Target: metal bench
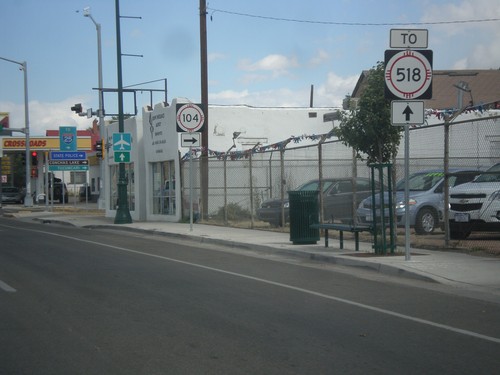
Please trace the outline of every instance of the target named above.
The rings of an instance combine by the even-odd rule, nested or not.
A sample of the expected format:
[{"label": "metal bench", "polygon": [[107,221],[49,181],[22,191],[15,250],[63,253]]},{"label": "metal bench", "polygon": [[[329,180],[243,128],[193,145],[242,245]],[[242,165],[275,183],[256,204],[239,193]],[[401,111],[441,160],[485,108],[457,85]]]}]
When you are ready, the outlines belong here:
[{"label": "metal bench", "polygon": [[325,247],[328,247],[328,243],[329,239],[328,234],[328,230],[335,230],[339,231],[340,249],[343,249],[343,232],[345,231],[354,233],[355,245],[355,251],[359,251],[359,232],[372,232],[374,228],[370,225],[366,225],[356,224],[355,225],[338,223],[325,223],[323,224],[314,224],[310,225],[311,228],[318,229],[323,229],[325,232]]}]

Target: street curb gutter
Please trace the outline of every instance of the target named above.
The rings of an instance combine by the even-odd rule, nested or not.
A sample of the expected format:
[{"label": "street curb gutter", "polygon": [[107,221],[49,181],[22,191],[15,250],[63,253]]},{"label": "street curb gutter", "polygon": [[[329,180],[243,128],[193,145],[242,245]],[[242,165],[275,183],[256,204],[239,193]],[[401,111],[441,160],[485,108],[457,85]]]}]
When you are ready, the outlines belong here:
[{"label": "street curb gutter", "polygon": [[[406,270],[389,265],[355,259],[349,256],[320,254],[313,252],[303,251],[299,251],[288,249],[279,249],[265,245],[251,244],[228,240],[218,239],[200,236],[192,236],[192,235],[129,227],[125,227],[112,225],[98,225],[92,224],[81,227],[91,229],[104,229],[132,231],[138,233],[145,233],[168,237],[190,240],[196,242],[222,246],[266,253],[268,254],[292,256],[320,262],[326,262],[343,266],[363,268],[382,274],[434,283],[439,283],[439,281],[429,276],[423,275],[417,272]],[[73,225],[71,223],[60,221],[63,224]],[[46,221],[57,222],[59,221],[51,219]]]}]

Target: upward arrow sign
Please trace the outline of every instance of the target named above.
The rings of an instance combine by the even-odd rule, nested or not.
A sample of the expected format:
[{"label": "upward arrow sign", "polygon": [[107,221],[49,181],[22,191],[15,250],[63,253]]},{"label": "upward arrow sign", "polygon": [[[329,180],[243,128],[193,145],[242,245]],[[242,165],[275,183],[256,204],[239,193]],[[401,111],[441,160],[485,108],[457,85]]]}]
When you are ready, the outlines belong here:
[{"label": "upward arrow sign", "polygon": [[405,115],[405,119],[406,121],[410,121],[410,117],[412,117],[409,115],[413,114],[413,112],[409,105],[407,105],[403,112],[401,113]]},{"label": "upward arrow sign", "polygon": [[130,152],[116,152],[115,150],[114,155],[114,161],[120,163],[130,163]]},{"label": "upward arrow sign", "polygon": [[400,101],[392,100],[391,103],[391,123],[394,125],[409,125],[410,123],[413,125],[422,125],[425,123],[424,108],[424,101],[418,101],[408,100]]}]

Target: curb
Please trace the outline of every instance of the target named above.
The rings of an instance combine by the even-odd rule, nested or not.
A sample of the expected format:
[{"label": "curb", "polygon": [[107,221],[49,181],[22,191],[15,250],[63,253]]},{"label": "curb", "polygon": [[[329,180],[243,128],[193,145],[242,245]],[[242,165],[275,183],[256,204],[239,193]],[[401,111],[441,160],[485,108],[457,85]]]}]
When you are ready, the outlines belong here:
[{"label": "curb", "polygon": [[[326,262],[343,266],[364,268],[382,274],[416,280],[434,283],[440,283],[437,279],[421,274],[416,271],[412,271],[389,265],[355,259],[345,256],[332,254],[332,255],[319,254],[315,252],[307,251],[300,251],[288,249],[278,249],[270,246],[245,243],[220,239],[195,236],[184,234],[160,231],[129,227],[122,227],[111,225],[99,225],[91,224],[82,226],[83,228],[92,229],[109,229],[121,231],[125,230],[140,233],[145,233],[174,238],[190,240],[195,242],[209,244],[218,245],[250,251],[255,251],[268,254],[292,256],[309,260],[321,262]],[[69,225],[73,224],[65,222]]]}]

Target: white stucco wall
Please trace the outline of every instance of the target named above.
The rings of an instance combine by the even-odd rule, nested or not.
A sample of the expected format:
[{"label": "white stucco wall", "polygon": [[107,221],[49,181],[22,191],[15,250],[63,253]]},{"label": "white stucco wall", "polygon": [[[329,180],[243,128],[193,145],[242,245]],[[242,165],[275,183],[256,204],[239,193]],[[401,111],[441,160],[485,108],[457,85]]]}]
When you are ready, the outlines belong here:
[{"label": "white stucco wall", "polygon": [[[209,126],[208,132],[209,150],[216,152],[226,152],[233,144],[233,134],[240,133],[235,140],[235,147],[231,151],[242,151],[250,149],[258,143],[262,146],[266,146],[287,140],[292,136],[297,137],[325,134],[332,130],[334,124],[330,121],[324,122],[323,115],[334,112],[341,109],[336,107],[318,108],[282,108],[272,107],[266,108],[241,105],[224,106],[218,105],[209,105],[208,118]],[[188,152],[188,148],[181,148],[181,156]],[[306,145],[311,142],[305,139],[299,144]]]},{"label": "white stucco wall", "polygon": [[[145,206],[144,163],[144,145],[142,139],[142,126],[139,125],[143,122],[141,118],[132,117],[124,120],[124,133],[130,133],[132,142],[130,156],[130,161],[134,163],[134,187],[135,209],[129,212],[133,220],[145,220],[146,214]],[[110,144],[111,146],[105,155],[107,164],[105,180],[106,202],[106,217],[112,217],[116,216],[115,202],[113,202],[110,196],[111,190],[111,182],[110,167],[120,165],[114,159],[114,152],[112,147],[113,139],[113,133],[119,133],[119,122],[114,122],[106,126],[105,132],[106,136],[106,143]]]},{"label": "white stucco wall", "polygon": [[[176,128],[176,107],[177,101],[175,98],[170,105],[165,107],[163,103],[156,104],[153,109],[143,108],[142,117],[142,122],[144,153],[144,180],[140,182],[145,185],[146,213],[146,219],[149,221],[167,221],[176,222],[181,219],[181,209],[177,209],[174,215],[165,215],[153,214],[153,209],[152,205],[153,197],[153,190],[151,185],[153,180],[151,163],[173,160],[175,164],[175,181],[181,181],[180,177],[178,135]],[[181,208],[181,194],[177,188],[175,199],[175,207]]]}]

